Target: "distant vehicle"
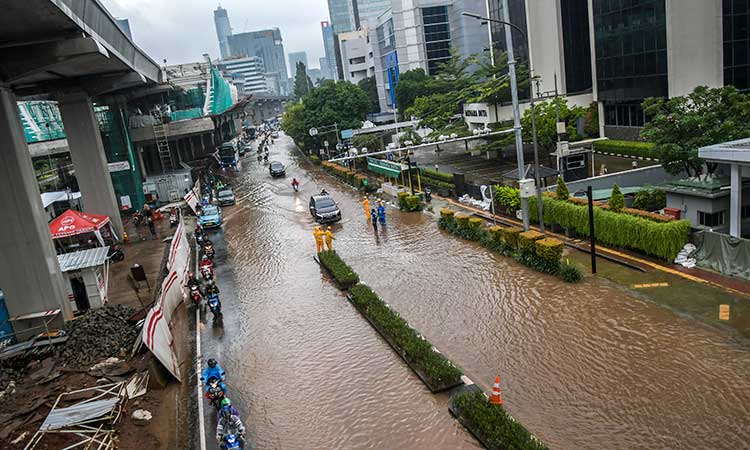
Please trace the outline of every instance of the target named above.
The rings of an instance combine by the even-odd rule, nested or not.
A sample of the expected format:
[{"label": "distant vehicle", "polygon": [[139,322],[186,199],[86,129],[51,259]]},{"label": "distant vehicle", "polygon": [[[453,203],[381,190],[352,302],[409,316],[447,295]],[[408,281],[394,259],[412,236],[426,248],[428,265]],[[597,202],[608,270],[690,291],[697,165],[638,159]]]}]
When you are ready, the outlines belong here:
[{"label": "distant vehicle", "polygon": [[252,146],[249,144],[243,144],[245,145],[240,145],[239,148],[238,152],[239,156],[242,156],[246,154],[247,152],[252,150]]},{"label": "distant vehicle", "polygon": [[328,195],[316,195],[311,197],[309,209],[312,216],[318,223],[328,223],[340,221],[342,218],[340,210],[337,203]]},{"label": "distant vehicle", "polygon": [[223,169],[229,167],[237,167],[237,163],[239,156],[234,144],[230,143],[224,143],[217,149],[216,156],[219,164]]},{"label": "distant vehicle", "polygon": [[279,135],[278,131],[274,131],[271,133],[271,137],[275,139],[278,138],[279,138]]},{"label": "distant vehicle", "polygon": [[272,161],[269,166],[269,171],[271,176],[274,177],[281,177],[285,176],[285,167],[281,162],[277,161]]},{"label": "distant vehicle", "polygon": [[244,128],[247,135],[250,140],[255,140],[256,138],[257,131],[256,128],[251,126],[251,127]]},{"label": "distant vehicle", "polygon": [[207,205],[203,207],[202,212],[199,218],[200,225],[204,228],[213,228],[220,227],[222,223],[222,214],[220,208],[214,205]]},{"label": "distant vehicle", "polygon": [[219,191],[217,196],[219,205],[223,206],[227,205],[231,205],[235,204],[236,199],[233,191],[230,187],[226,187]]}]

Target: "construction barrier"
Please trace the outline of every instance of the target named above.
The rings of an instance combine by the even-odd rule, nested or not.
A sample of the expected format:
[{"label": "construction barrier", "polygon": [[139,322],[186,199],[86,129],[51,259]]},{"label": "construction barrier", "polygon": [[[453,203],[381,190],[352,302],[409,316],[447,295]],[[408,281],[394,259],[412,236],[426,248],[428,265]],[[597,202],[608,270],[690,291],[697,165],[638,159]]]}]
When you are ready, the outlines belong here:
[{"label": "construction barrier", "polygon": [[188,274],[190,255],[190,247],[183,220],[181,220],[171,243],[166,266],[167,274],[162,283],[160,293],[156,302],[147,315],[143,329],[143,342],[176,379],[181,381],[179,366],[173,345],[173,338],[171,330],[173,312],[183,302],[185,297],[183,289]]},{"label": "construction barrier", "polygon": [[184,199],[193,212],[193,213],[197,215],[197,208],[200,202],[200,184],[199,186],[200,181],[196,181],[196,182],[192,189],[188,191],[188,192],[184,197]]}]

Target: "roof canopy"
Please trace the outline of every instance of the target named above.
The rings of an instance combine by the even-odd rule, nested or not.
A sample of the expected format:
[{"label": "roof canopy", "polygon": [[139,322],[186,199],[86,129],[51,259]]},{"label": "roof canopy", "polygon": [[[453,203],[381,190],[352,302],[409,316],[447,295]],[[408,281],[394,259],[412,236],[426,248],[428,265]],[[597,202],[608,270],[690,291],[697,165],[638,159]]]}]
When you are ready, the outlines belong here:
[{"label": "roof canopy", "polygon": [[72,210],[68,210],[53,220],[49,225],[51,234],[53,239],[57,239],[97,231],[110,222],[109,217],[103,215],[89,214]]},{"label": "roof canopy", "polygon": [[109,249],[109,245],[104,247],[96,247],[96,248],[58,255],[58,259],[61,270],[62,273],[92,267],[101,266],[106,260]]}]

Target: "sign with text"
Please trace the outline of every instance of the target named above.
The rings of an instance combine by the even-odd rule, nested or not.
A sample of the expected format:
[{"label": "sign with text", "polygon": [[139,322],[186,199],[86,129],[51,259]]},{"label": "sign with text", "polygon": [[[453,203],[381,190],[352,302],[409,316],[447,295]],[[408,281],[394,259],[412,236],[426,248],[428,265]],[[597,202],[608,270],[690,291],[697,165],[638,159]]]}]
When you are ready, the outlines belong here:
[{"label": "sign with text", "polygon": [[128,161],[123,161],[119,162],[108,163],[110,173],[115,172],[125,171],[130,169],[130,165]]}]

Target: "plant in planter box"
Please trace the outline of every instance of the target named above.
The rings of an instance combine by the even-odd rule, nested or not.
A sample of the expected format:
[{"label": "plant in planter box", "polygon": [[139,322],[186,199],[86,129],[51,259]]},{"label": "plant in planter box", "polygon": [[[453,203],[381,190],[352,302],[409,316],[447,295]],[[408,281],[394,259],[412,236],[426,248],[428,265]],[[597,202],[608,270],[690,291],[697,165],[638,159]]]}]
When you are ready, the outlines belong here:
[{"label": "plant in planter box", "polygon": [[421,197],[417,195],[407,195],[405,199],[405,210],[411,212],[422,211]]},{"label": "plant in planter box", "polygon": [[455,212],[448,208],[442,208],[440,211],[440,218],[438,222],[439,227],[452,233],[455,231],[457,225],[455,218]]},{"label": "plant in planter box", "polygon": [[535,251],[537,260],[538,269],[546,273],[553,274],[558,274],[560,267],[560,261],[562,256],[564,243],[554,238],[546,238],[535,241]]},{"label": "plant in planter box", "polygon": [[359,282],[359,277],[357,273],[341,259],[335,251],[325,251],[318,254],[319,261],[331,274],[342,289],[347,289],[353,286]]},{"label": "plant in planter box", "polygon": [[523,229],[515,227],[509,227],[502,230],[504,242],[511,248],[514,250],[518,248],[519,235],[523,232]]},{"label": "plant in planter box", "polygon": [[542,233],[532,230],[528,230],[530,231],[523,232],[518,235],[518,248],[521,253],[536,254],[536,241],[544,238],[544,235]]},{"label": "plant in planter box", "polygon": [[398,192],[398,201],[399,209],[403,211],[406,210],[406,198],[410,195],[406,192]]}]

